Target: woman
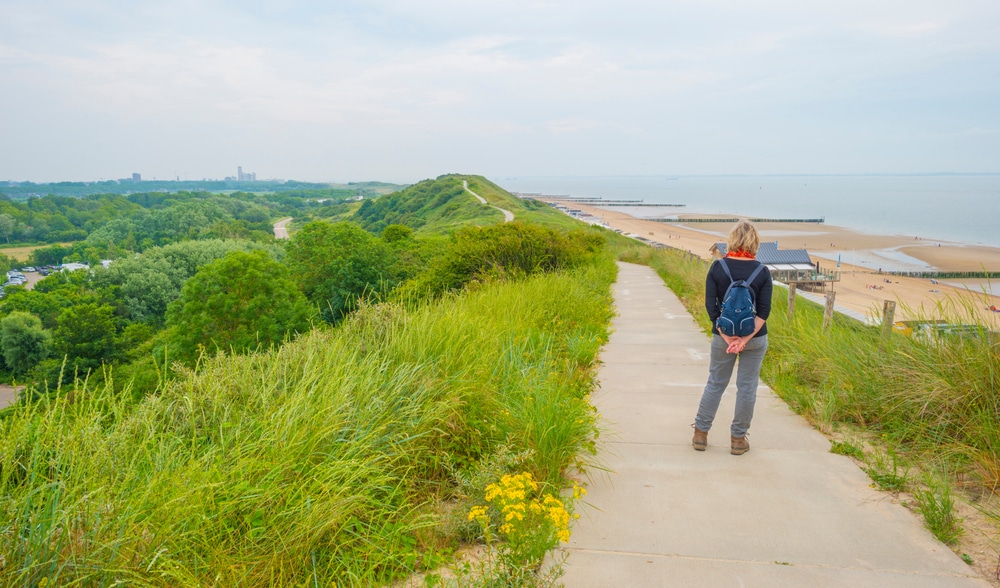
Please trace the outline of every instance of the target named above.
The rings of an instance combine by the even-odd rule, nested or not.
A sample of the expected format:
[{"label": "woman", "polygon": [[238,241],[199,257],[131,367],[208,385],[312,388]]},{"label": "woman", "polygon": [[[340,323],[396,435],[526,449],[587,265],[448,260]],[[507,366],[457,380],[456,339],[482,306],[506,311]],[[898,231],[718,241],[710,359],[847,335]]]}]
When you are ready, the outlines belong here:
[{"label": "woman", "polygon": [[[725,335],[714,325],[721,314],[721,302],[731,282],[720,262],[715,261],[707,274],[705,304],[713,326],[708,382],[702,396],[694,425],[695,432],[692,442],[695,450],[704,451],[707,446],[707,435],[712,426],[723,394],[730,381],[732,373],[738,358],[736,407],[731,429],[731,455],[743,455],[750,447],[746,437],[752,420],[761,365],[767,348],[767,331],[766,322],[771,308],[772,280],[766,266],[749,285],[756,304],[756,315],[753,333],[743,337]],[[733,280],[747,280],[760,264],[755,258],[760,242],[756,228],[747,220],[737,222],[729,234],[725,259]]]}]

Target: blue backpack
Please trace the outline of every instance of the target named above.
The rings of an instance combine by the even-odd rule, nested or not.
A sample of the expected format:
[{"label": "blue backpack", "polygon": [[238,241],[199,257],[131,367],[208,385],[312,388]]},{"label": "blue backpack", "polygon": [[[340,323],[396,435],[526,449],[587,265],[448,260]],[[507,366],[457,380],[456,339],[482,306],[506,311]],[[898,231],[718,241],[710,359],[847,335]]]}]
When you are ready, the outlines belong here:
[{"label": "blue backpack", "polygon": [[716,322],[716,326],[720,332],[728,336],[736,336],[743,337],[754,333],[756,312],[754,295],[750,285],[764,268],[763,264],[759,265],[746,280],[734,280],[730,271],[724,259],[719,259],[720,264],[732,283],[727,289],[720,308],[721,313]]}]

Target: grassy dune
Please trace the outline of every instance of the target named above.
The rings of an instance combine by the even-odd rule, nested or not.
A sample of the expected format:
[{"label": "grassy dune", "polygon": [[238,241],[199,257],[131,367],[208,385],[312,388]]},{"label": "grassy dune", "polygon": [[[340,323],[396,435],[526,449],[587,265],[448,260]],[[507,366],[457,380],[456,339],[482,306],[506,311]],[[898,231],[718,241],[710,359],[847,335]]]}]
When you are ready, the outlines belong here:
[{"label": "grassy dune", "polygon": [[[337,330],[317,330],[270,353],[208,359],[155,396],[133,405],[127,393],[115,397],[111,385],[94,390],[81,385],[58,400],[16,408],[0,424],[0,584],[14,586],[67,585],[94,586],[366,586],[382,584],[444,561],[461,537],[461,526],[449,524],[448,510],[461,511],[476,490],[468,481],[497,482],[485,464],[514,464],[555,492],[566,485],[562,474],[594,445],[596,417],[586,398],[591,388],[595,353],[606,338],[611,313],[609,287],[616,271],[609,258],[589,267],[512,282],[488,283],[424,306],[381,305],[365,307]],[[521,455],[505,462],[497,456]]]}]

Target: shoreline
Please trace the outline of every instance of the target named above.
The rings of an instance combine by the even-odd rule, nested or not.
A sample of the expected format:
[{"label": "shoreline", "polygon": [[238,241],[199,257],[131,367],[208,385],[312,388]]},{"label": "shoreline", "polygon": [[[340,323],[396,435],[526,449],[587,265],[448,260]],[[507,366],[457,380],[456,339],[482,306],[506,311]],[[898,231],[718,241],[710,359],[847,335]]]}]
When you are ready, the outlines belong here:
[{"label": "shoreline", "polygon": [[[762,241],[778,241],[780,249],[806,249],[814,263],[818,262],[824,270],[836,269],[839,255],[841,280],[833,285],[837,306],[879,320],[883,303],[887,299],[897,302],[895,320],[911,320],[936,316],[944,308],[978,321],[993,329],[1000,329],[1000,313],[987,310],[990,305],[1000,306],[1000,280],[944,278],[937,280],[879,273],[893,271],[932,271],[955,272],[1000,271],[1000,248],[937,240],[925,240],[917,236],[877,235],[822,223],[756,223]],[[708,250],[715,242],[726,241],[731,222],[684,224],[682,218],[730,218],[747,216],[735,214],[670,214],[682,222],[665,223],[638,217],[621,207],[603,207],[551,198],[538,198],[543,202],[560,204],[591,216],[582,220],[599,224],[670,247],[689,252],[707,260],[712,258]],[[973,297],[967,312],[956,299]]]}]

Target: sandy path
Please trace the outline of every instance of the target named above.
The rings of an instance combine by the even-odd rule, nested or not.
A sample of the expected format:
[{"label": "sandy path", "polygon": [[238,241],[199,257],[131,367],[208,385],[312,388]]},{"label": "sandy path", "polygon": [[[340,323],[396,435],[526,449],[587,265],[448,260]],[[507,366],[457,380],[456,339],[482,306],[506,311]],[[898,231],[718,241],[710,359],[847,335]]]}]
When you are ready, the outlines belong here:
[{"label": "sandy path", "polygon": [[[970,306],[985,324],[1000,330],[1000,314],[986,310],[989,305],[1000,305],[1000,296],[988,296],[982,292],[983,280],[949,280],[945,283],[933,284],[927,279],[878,275],[878,252],[891,256],[900,251],[913,258],[913,263],[945,271],[1000,271],[1000,249],[937,241],[925,241],[905,236],[872,235],[825,224],[803,223],[758,223],[762,240],[777,241],[782,249],[806,248],[823,269],[835,269],[837,255],[841,257],[841,281],[835,284],[836,304],[859,313],[880,316],[884,299],[897,302],[896,320],[906,320],[931,314],[939,305],[960,294],[977,296]],[[560,202],[565,206],[589,213],[610,227],[710,259],[709,248],[716,242],[725,240],[731,223],[695,223],[688,225],[639,219],[618,208],[601,208],[574,202]],[[702,217],[709,215],[687,215]]]}]

